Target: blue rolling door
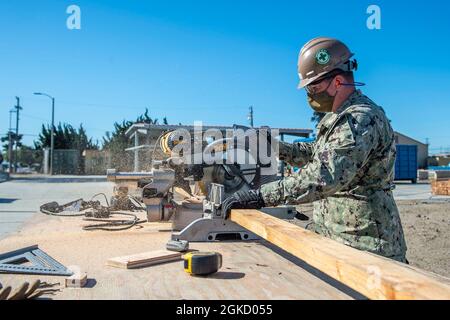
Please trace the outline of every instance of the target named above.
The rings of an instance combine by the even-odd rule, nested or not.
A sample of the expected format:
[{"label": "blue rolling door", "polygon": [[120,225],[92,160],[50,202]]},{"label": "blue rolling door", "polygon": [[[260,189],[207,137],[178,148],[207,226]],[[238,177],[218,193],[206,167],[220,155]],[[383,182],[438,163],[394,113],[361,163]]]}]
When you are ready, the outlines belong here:
[{"label": "blue rolling door", "polygon": [[417,171],[418,167],[417,154],[417,145],[397,145],[397,155],[395,165],[395,180],[410,180],[414,183],[418,182],[417,181]]}]

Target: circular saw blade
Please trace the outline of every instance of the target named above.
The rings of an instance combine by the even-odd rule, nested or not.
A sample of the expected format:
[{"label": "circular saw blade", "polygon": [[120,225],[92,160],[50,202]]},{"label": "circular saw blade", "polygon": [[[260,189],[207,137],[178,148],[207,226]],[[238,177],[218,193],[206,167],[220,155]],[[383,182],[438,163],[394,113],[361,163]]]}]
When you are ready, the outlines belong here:
[{"label": "circular saw blade", "polygon": [[212,175],[212,180],[214,183],[223,184],[226,193],[231,193],[235,192],[239,190],[246,184],[244,180],[238,175],[235,172],[236,168],[235,170],[231,170],[231,166],[236,166],[234,165],[221,165],[219,166],[215,166]]}]

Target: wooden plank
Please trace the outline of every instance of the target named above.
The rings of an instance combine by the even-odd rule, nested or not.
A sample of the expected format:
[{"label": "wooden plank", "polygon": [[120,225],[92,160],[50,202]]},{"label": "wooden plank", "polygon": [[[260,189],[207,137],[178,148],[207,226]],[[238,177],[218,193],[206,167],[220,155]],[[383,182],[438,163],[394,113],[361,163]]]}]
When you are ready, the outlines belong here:
[{"label": "wooden plank", "polygon": [[107,265],[120,268],[128,269],[145,267],[154,265],[164,263],[181,260],[182,253],[165,250],[159,250],[126,256],[112,258],[107,261]]},{"label": "wooden plank", "polygon": [[87,274],[86,272],[78,271],[71,276],[65,279],[65,287],[70,288],[80,288],[84,287],[87,283]]},{"label": "wooden plank", "polygon": [[450,279],[444,278],[389,259],[355,249],[319,235],[282,220],[273,217],[256,210],[238,210],[232,210],[230,219],[272,243],[304,261],[328,275],[371,299],[450,299]]},{"label": "wooden plank", "polygon": [[117,180],[124,181],[128,181],[132,182],[133,181],[138,181],[142,179],[149,179],[153,176],[149,173],[120,173],[122,174],[116,173],[118,174],[113,174],[107,175],[107,180],[109,181],[116,182]]}]

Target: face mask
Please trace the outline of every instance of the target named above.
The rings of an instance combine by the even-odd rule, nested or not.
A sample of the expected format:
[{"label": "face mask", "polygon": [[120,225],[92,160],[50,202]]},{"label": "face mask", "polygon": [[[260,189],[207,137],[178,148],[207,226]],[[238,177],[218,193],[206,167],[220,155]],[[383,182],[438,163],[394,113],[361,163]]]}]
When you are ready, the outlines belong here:
[{"label": "face mask", "polygon": [[331,112],[332,110],[335,97],[328,94],[326,90],[322,92],[315,94],[307,94],[308,103],[314,111],[319,112],[325,113],[326,112]]},{"label": "face mask", "polygon": [[330,82],[325,90],[319,93],[307,93],[307,97],[309,105],[311,106],[314,111],[323,113],[332,111],[333,104],[334,102],[335,96],[331,96],[327,91],[330,86],[332,82],[331,80]]}]

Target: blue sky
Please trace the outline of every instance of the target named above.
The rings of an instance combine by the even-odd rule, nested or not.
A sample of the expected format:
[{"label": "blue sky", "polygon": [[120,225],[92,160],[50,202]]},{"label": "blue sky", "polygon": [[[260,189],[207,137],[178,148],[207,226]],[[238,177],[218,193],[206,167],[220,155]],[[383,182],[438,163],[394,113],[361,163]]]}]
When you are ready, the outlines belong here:
[{"label": "blue sky", "polygon": [[[17,0],[0,2],[0,133],[6,132],[9,124],[9,111],[15,102],[15,96],[20,96],[24,108],[19,130],[26,134],[25,141],[29,145],[39,132],[42,122],[50,122],[50,100],[32,95],[34,91],[44,91],[56,97],[56,121],[67,122],[77,127],[82,122],[90,135],[99,140],[115,121],[134,119],[148,107],[152,116],[161,119],[166,116],[171,123],[191,124],[197,119],[207,124],[247,124],[248,106],[254,105],[256,126],[312,128],[311,111],[306,102],[305,93],[296,89],[298,78],[296,68],[298,51],[308,39],[323,35],[342,39],[355,53],[360,65],[356,78],[368,84],[362,91],[384,107],[396,130],[422,141],[428,137],[432,148],[450,148],[450,57],[450,5],[448,1],[288,1],[218,0],[176,1],[112,0],[32,1]],[[66,7],[76,3],[81,9],[81,30],[68,30],[66,26]],[[381,7],[381,30],[369,30],[366,26],[366,9],[372,3]]]}]

